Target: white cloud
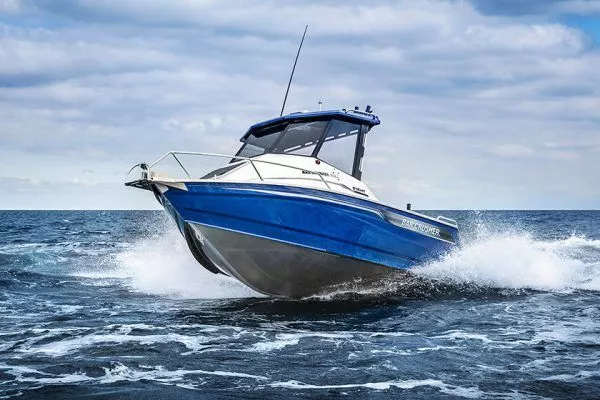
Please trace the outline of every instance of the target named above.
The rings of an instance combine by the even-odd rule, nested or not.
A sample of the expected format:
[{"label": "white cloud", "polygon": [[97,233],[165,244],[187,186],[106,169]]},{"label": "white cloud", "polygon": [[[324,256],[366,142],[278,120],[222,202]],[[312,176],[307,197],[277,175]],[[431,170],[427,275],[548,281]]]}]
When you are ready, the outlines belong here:
[{"label": "white cloud", "polygon": [[519,158],[532,156],[535,152],[530,148],[522,145],[514,144],[507,144],[491,147],[489,151],[491,154],[503,157],[507,157],[511,158],[514,157]]},{"label": "white cloud", "polygon": [[0,14],[4,13],[7,14],[14,14],[18,13],[21,9],[21,1],[19,0],[2,0],[0,3]]}]

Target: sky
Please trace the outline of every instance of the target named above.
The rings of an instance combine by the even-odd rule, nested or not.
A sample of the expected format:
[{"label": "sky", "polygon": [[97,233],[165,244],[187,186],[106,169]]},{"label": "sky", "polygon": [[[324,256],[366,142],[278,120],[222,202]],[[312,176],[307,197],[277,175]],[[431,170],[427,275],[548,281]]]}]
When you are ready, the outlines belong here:
[{"label": "sky", "polygon": [[600,209],[600,0],[318,0],[217,1],[213,0],[0,0],[0,209],[140,209],[159,208],[151,193],[122,186],[129,168],[140,161],[152,161],[171,149],[231,154],[239,148],[239,139],[250,124],[277,116],[304,25],[309,28],[285,111],[317,110],[320,99],[327,110],[371,105],[383,122],[369,134],[362,178],[382,201],[398,206],[411,202],[414,209]]}]

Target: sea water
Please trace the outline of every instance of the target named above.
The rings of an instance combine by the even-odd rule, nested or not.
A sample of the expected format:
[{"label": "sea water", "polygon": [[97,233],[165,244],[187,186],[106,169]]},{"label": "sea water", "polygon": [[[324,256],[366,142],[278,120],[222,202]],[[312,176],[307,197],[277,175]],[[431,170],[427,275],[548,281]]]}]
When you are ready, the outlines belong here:
[{"label": "sea water", "polygon": [[389,283],[376,290],[341,293],[297,301],[263,297],[228,277],[210,274],[194,261],[176,227],[161,211],[1,211],[0,216],[0,398],[400,398],[492,398],[497,399],[600,398],[600,211],[549,211],[443,212],[459,221],[463,244],[449,255],[413,269],[414,280],[401,284]]}]

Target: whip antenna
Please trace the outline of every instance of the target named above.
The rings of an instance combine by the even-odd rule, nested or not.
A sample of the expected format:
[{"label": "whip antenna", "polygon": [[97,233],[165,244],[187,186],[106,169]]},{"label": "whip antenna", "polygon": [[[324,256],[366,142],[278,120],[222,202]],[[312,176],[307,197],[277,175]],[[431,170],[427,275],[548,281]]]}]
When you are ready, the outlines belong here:
[{"label": "whip antenna", "polygon": [[290,76],[282,106],[280,114],[280,116],[282,116],[284,111],[285,106],[289,92],[293,77],[300,53],[305,37],[308,27],[308,25],[306,25],[298,50],[292,70]]}]

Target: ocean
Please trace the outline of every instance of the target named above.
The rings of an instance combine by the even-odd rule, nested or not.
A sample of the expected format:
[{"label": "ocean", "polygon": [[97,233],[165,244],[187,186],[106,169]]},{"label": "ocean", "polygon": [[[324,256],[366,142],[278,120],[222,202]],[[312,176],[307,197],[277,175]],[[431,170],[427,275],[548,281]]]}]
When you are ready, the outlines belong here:
[{"label": "ocean", "polygon": [[271,398],[332,398],[415,399],[450,398],[513,399],[600,399],[600,211],[466,211],[442,212],[460,222],[462,246],[444,257],[413,269],[414,281],[364,292],[342,293],[296,301],[265,298],[229,278],[210,274],[195,262],[172,222],[160,211],[0,211],[0,398],[220,399]]}]

